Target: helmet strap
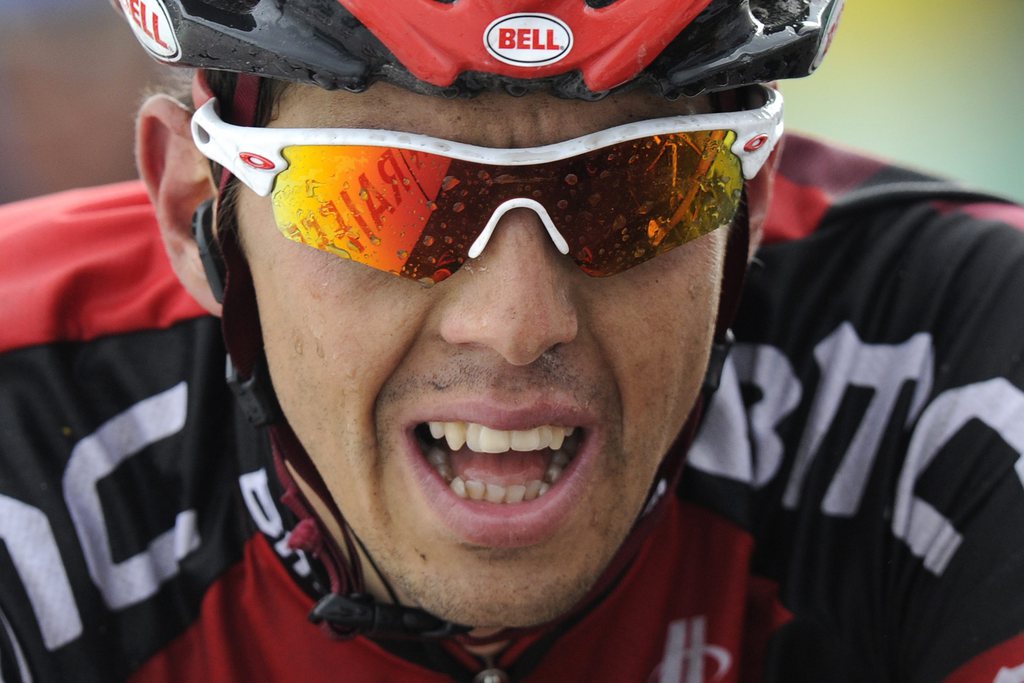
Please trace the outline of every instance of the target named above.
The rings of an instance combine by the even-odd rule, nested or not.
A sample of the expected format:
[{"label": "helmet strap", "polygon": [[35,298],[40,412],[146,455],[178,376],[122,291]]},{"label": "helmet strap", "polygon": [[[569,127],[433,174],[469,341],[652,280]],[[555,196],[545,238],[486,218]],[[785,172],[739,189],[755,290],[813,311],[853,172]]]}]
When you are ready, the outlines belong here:
[{"label": "helmet strap", "polygon": [[[258,427],[266,427],[270,435],[278,477],[286,491],[282,501],[301,519],[291,537],[291,544],[309,551],[322,561],[330,582],[330,592],[310,617],[317,622],[323,622],[333,635],[347,637],[358,635],[442,637],[469,630],[465,627],[443,622],[421,610],[397,605],[377,605],[366,595],[364,575],[355,537],[319,473],[280,410],[272,384],[262,343],[262,334],[251,271],[242,251],[236,228],[221,224],[222,229],[213,237],[211,211],[201,206],[194,221],[209,255],[203,266],[216,272],[215,281],[222,283],[223,301],[222,330],[227,351],[226,370],[227,379],[249,421]],[[233,95],[221,113],[225,120],[240,126],[255,126],[262,79],[250,74],[241,74],[237,78]],[[301,492],[286,462],[327,507],[341,531],[344,552]],[[218,205],[222,207],[233,177],[227,169],[222,169],[218,185]],[[211,94],[203,73],[197,74],[197,87],[202,94]],[[339,604],[337,596],[348,596]],[[367,620],[366,604],[371,603]]]}]

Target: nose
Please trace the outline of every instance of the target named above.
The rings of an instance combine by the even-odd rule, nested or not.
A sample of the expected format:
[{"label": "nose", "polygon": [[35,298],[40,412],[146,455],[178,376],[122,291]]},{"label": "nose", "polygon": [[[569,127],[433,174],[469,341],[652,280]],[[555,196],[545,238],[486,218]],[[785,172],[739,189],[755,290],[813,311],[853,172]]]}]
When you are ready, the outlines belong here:
[{"label": "nose", "polygon": [[566,344],[575,339],[578,331],[578,310],[573,298],[573,281],[585,276],[553,245],[546,226],[537,212],[528,208],[514,207],[501,215],[484,242],[480,256],[467,261],[450,283],[455,289],[447,300],[441,317],[440,332],[443,339],[450,344],[488,349],[500,355],[507,363],[518,366],[528,365],[559,344]]}]

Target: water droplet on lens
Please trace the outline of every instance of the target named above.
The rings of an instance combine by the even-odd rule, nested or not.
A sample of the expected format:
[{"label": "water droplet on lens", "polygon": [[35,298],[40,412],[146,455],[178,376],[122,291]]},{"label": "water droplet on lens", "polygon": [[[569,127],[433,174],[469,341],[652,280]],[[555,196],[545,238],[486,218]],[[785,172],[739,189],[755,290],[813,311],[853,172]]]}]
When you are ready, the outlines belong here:
[{"label": "water droplet on lens", "polygon": [[563,210],[567,208],[569,204],[568,200],[562,199],[557,202],[557,206],[558,208]]},{"label": "water droplet on lens", "polygon": [[453,212],[460,213],[466,209],[464,202],[456,202],[452,208]]},{"label": "water droplet on lens", "polygon": [[431,246],[435,243],[435,239],[432,235],[427,235],[423,237],[422,244],[427,247]]},{"label": "water droplet on lens", "polygon": [[571,173],[565,176],[565,182],[569,185],[576,185],[579,180],[575,174],[571,174]]},{"label": "water droplet on lens", "polygon": [[453,176],[446,176],[442,181],[441,188],[443,191],[447,191],[459,185],[461,181]]},{"label": "water droplet on lens", "polygon": [[647,235],[651,245],[657,247],[662,243],[668,234],[667,227],[662,226],[657,220],[653,219],[648,222]]},{"label": "water droplet on lens", "polygon": [[358,196],[364,201],[368,201],[369,197],[369,195],[368,191],[364,188],[362,189],[361,189]]},{"label": "water droplet on lens", "polygon": [[477,175],[478,179],[485,181],[490,179],[490,174],[485,170],[480,170]]},{"label": "water droplet on lens", "polygon": [[588,202],[590,206],[594,207],[601,202],[602,196],[598,193],[594,193],[588,197]]},{"label": "water droplet on lens", "polygon": [[405,250],[399,250],[397,253],[398,258],[403,261],[407,259],[409,255],[409,252]]}]

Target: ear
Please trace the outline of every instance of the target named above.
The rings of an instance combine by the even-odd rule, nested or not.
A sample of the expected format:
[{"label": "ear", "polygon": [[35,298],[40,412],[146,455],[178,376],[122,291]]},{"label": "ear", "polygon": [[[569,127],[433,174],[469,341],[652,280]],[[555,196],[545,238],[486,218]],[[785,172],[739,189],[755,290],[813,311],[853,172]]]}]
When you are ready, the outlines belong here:
[{"label": "ear", "polygon": [[216,190],[207,161],[194,145],[190,130],[191,113],[180,103],[167,95],[154,95],[141,106],[136,125],[136,151],[138,167],[155,209],[165,247],[174,271],[185,288],[203,307],[216,316],[221,316],[221,305],[215,300],[207,279],[192,232],[192,216],[202,202],[215,196]]}]

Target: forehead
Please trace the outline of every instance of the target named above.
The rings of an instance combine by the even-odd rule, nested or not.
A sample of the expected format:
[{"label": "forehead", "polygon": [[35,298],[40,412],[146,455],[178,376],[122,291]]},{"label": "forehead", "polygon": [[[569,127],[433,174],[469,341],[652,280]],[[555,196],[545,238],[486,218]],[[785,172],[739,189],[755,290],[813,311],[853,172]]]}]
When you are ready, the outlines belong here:
[{"label": "forehead", "polygon": [[517,97],[503,93],[487,92],[472,98],[443,98],[418,94],[384,83],[377,83],[365,92],[328,91],[304,85],[290,86],[283,92],[270,127],[374,128],[424,134],[483,146],[514,147],[542,145],[568,139],[632,121],[684,114],[710,112],[709,98],[682,98],[672,101],[642,90],[610,96],[595,102],[561,99],[543,92]]}]

